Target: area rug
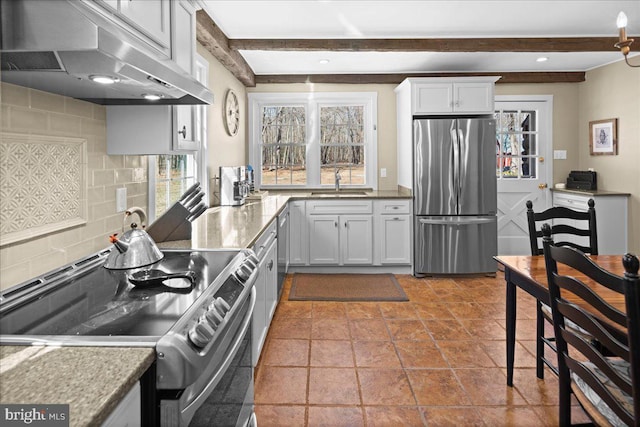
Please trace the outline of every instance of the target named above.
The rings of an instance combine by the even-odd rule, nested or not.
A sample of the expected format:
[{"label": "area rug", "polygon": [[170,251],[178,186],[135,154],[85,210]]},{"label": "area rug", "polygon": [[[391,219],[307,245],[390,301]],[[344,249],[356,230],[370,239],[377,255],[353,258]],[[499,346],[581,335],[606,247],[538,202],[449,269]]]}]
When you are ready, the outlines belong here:
[{"label": "area rug", "polygon": [[321,274],[295,273],[289,295],[289,300],[294,301],[410,301],[392,274]]}]

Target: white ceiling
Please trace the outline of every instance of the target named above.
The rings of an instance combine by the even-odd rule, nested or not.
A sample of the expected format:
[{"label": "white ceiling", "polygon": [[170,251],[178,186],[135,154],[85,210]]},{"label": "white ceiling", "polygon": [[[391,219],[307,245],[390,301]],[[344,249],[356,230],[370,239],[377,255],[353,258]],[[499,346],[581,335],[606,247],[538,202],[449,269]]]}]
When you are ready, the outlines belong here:
[{"label": "white ceiling", "polygon": [[[200,0],[206,12],[230,39],[291,39],[478,38],[557,37],[617,37],[616,16],[623,10],[628,18],[627,34],[640,34],[640,0],[439,0],[408,1],[404,0],[293,0],[281,1],[259,0]],[[256,75],[274,74],[410,73],[429,72],[555,71],[584,71],[623,59],[622,55],[612,47],[612,52],[548,53],[490,53],[410,52],[240,51]],[[632,47],[632,52],[640,52],[640,39]],[[546,62],[535,62],[539,56],[549,57]],[[320,64],[320,59],[328,59],[330,63]]]}]

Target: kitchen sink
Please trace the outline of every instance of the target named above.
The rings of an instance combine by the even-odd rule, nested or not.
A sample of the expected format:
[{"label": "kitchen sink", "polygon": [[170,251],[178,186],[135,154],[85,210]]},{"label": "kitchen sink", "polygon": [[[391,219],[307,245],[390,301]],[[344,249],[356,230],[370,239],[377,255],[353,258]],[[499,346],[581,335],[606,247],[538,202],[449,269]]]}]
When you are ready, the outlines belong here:
[{"label": "kitchen sink", "polygon": [[344,190],[319,190],[317,191],[312,191],[311,194],[313,196],[325,196],[329,197],[330,196],[339,197],[362,196],[366,196],[368,193],[364,191]]}]

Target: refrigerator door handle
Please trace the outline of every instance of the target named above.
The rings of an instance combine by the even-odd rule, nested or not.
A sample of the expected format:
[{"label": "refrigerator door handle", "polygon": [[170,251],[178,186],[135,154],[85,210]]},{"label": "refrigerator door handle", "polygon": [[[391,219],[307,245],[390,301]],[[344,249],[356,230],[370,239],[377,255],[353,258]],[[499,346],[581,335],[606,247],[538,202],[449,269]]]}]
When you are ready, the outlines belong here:
[{"label": "refrigerator door handle", "polygon": [[459,214],[459,203],[460,193],[459,189],[460,181],[460,151],[458,135],[457,120],[456,123],[456,127],[451,130],[452,145],[453,153],[453,171],[454,175],[453,184],[453,188],[456,204],[456,214]]},{"label": "refrigerator door handle", "polygon": [[455,221],[448,219],[430,219],[420,218],[419,221],[420,224],[446,225],[456,226],[457,225],[467,225],[489,223],[495,221],[495,216],[487,216],[489,217],[484,217],[462,218],[458,217]]},{"label": "refrigerator door handle", "polygon": [[464,135],[463,130],[458,127],[457,130],[457,136],[458,158],[457,179],[458,180],[456,189],[457,193],[459,214],[461,213],[459,208],[461,198],[463,193],[462,188],[464,180],[461,176],[463,172],[462,162],[463,164],[462,156],[462,152],[464,139]]}]

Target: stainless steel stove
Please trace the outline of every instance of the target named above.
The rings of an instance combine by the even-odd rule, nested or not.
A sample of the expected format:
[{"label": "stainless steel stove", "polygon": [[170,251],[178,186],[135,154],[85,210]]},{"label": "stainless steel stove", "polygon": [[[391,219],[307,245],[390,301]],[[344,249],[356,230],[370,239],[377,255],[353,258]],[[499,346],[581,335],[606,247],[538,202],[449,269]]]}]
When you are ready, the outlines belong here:
[{"label": "stainless steel stove", "polygon": [[[142,399],[152,403],[152,408],[143,408],[147,421],[161,425],[193,425],[211,423],[215,425],[246,425],[253,417],[253,371],[251,357],[251,319],[255,302],[256,256],[251,250],[163,251],[165,257],[155,264],[132,270],[108,270],[102,266],[111,250],[106,250],[9,289],[0,294],[0,344],[9,345],[117,346],[154,347],[157,355],[152,399]],[[150,268],[172,273],[195,272],[194,281],[179,278],[143,287],[132,283],[131,274]],[[230,393],[240,397],[231,402],[229,396],[218,403],[221,394]],[[222,419],[223,415],[232,415],[232,420]],[[239,388],[230,386],[235,382]]]}]

